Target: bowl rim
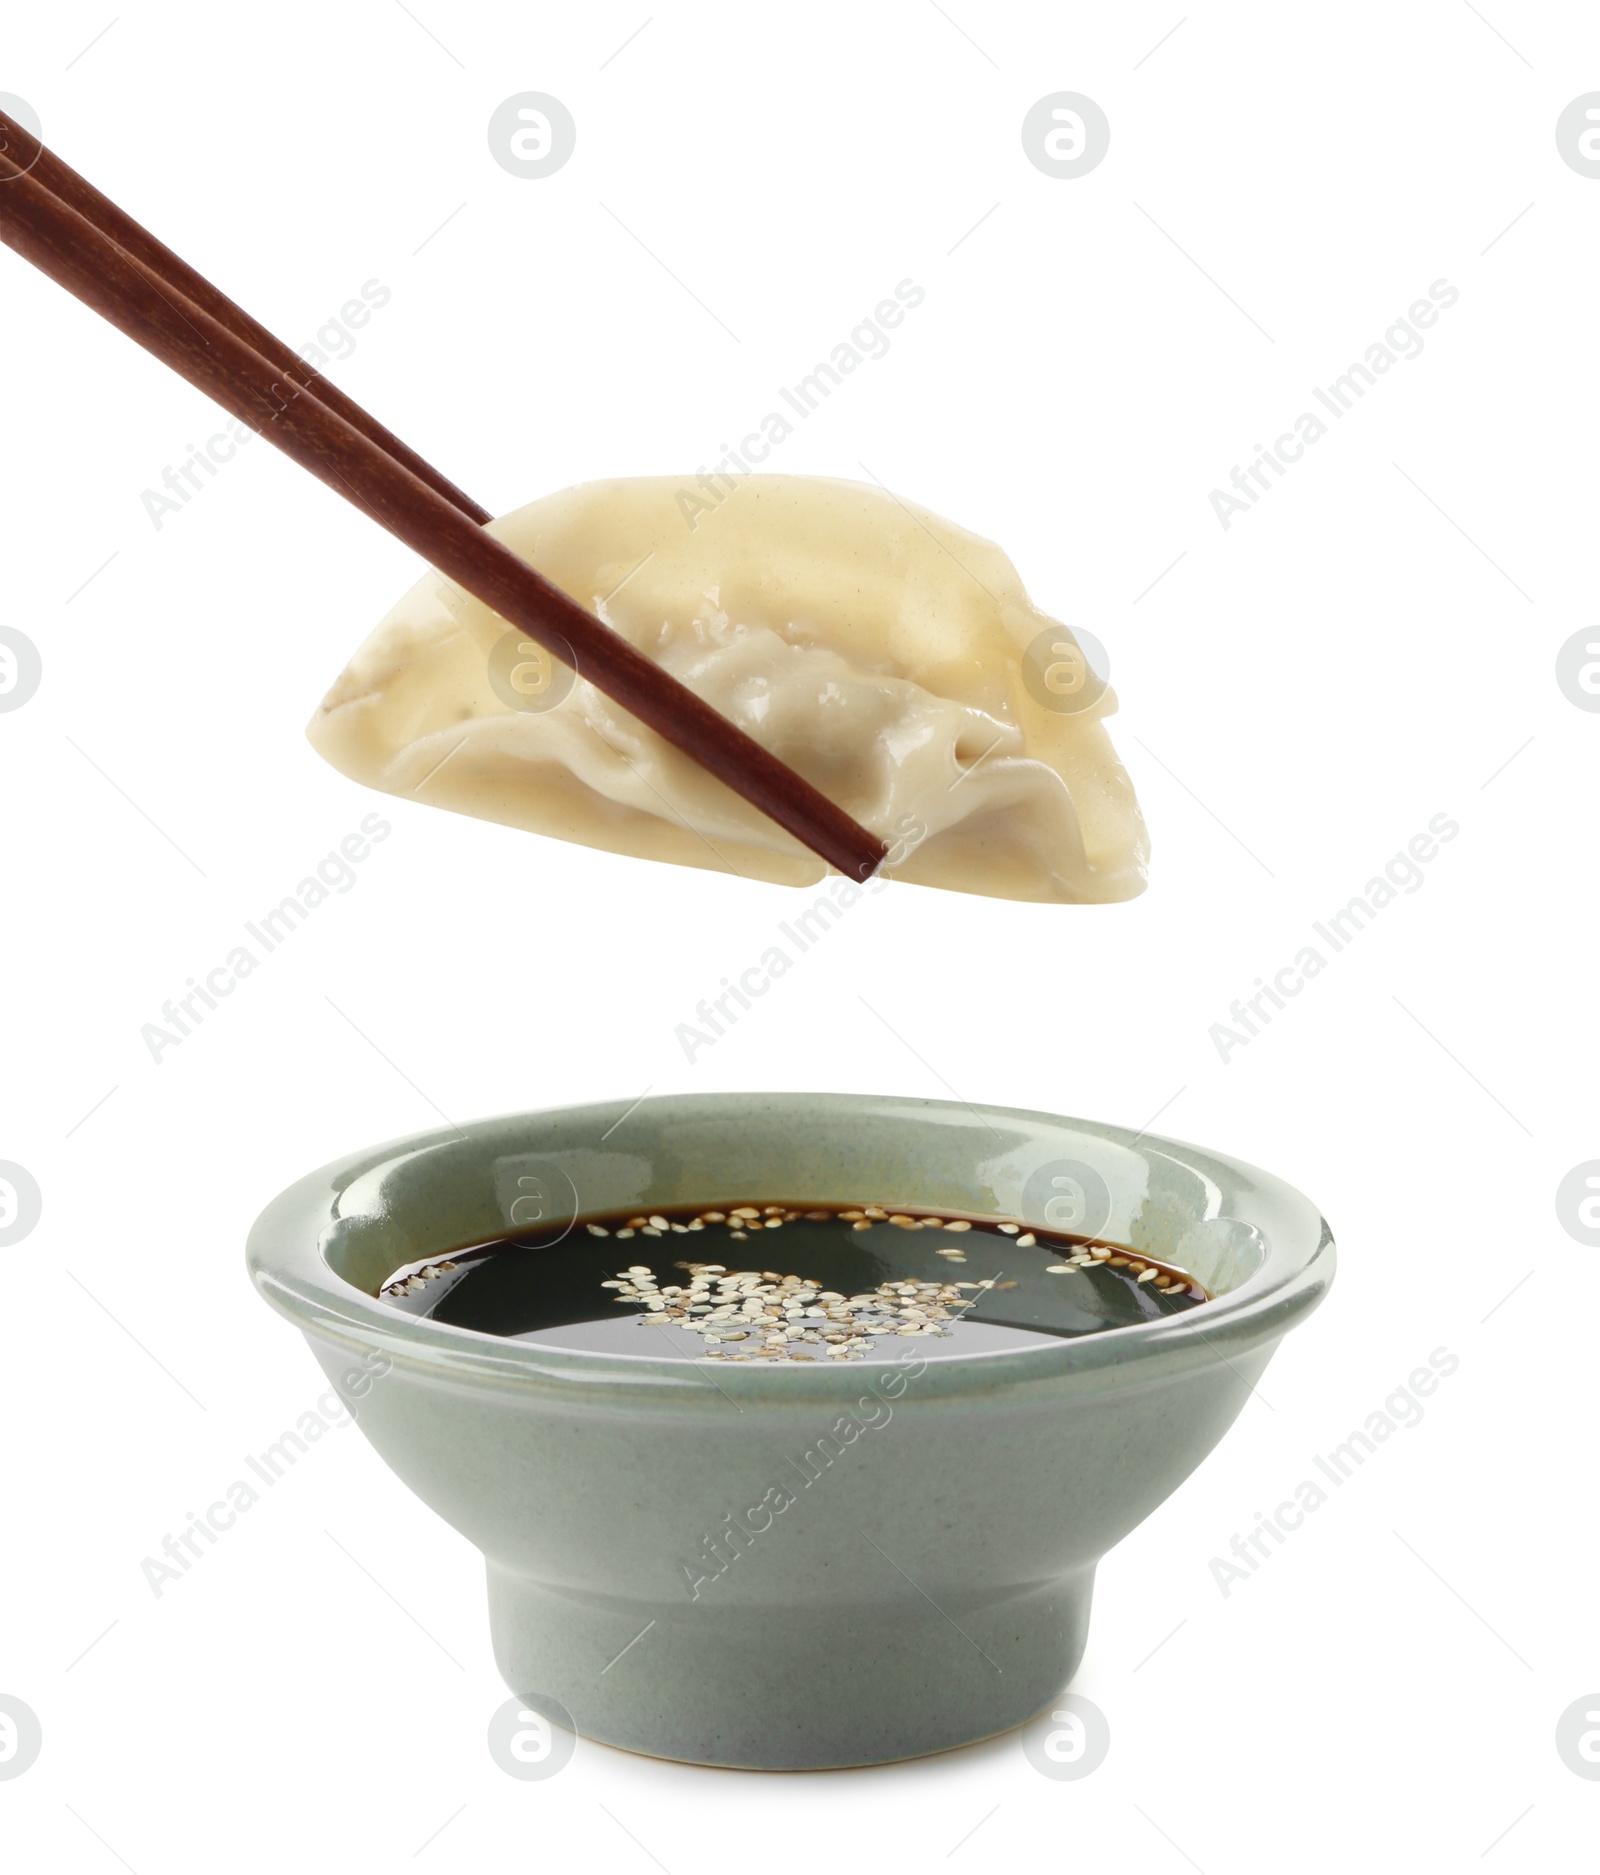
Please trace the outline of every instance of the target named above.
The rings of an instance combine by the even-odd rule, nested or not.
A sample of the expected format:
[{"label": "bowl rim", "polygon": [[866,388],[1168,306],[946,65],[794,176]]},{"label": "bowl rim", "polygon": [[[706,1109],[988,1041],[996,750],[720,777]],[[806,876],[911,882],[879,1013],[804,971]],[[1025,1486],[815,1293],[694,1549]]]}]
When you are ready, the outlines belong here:
[{"label": "bowl rim", "polygon": [[[1209,1148],[1100,1121],[1025,1109],[896,1095],[819,1092],[688,1093],[523,1110],[411,1133],[343,1155],[296,1180],[265,1206],[248,1233],[245,1261],[262,1298],[317,1341],[359,1356],[375,1353],[416,1379],[514,1392],[564,1392],[601,1405],[606,1394],[637,1409],[646,1394],[705,1399],[708,1379],[724,1397],[817,1402],[853,1399],[873,1375],[915,1368],[921,1394],[973,1394],[1047,1379],[1101,1390],[1142,1385],[1196,1368],[1225,1364],[1279,1339],[1321,1302],[1333,1277],[1337,1257],[1331,1230],[1314,1203],[1275,1175]],[[467,1148],[491,1135],[541,1122],[594,1127],[597,1137],[644,1107],[680,1118],[747,1120],[754,1104],[797,1110],[825,1102],[832,1119],[853,1110],[907,1122],[926,1115],[1072,1130],[1150,1156],[1166,1156],[1213,1182],[1223,1173],[1238,1203],[1216,1214],[1255,1225],[1266,1245],[1263,1260],[1243,1281],[1194,1310],[1079,1337],[934,1359],[904,1349],[836,1363],[725,1362],[580,1350],[499,1337],[391,1309],[332,1269],[321,1246],[332,1200],[356,1176],[403,1155]]]}]

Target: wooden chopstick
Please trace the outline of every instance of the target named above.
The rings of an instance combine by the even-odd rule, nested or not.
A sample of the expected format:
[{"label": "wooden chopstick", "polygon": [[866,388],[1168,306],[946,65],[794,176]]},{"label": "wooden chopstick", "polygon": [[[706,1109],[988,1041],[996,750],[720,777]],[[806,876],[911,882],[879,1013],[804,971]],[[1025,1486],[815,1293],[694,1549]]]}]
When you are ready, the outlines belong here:
[{"label": "wooden chopstick", "polygon": [[211,315],[274,366],[275,371],[315,393],[340,416],[480,524],[493,519],[490,514],[289,347],[14,120],[0,110],[0,151],[10,155],[56,196],[139,262],[147,273]]},{"label": "wooden chopstick", "polygon": [[[105,199],[0,112],[0,239],[427,559],[436,568],[581,675],[850,879],[866,879],[886,858],[886,846],[805,780],[479,527],[483,511],[407,449],[397,456],[388,445],[389,433],[340,393],[356,421],[327,396],[330,385],[118,210],[112,233],[105,226]],[[215,311],[189,290],[198,281]],[[66,196],[51,186],[65,176]]]}]

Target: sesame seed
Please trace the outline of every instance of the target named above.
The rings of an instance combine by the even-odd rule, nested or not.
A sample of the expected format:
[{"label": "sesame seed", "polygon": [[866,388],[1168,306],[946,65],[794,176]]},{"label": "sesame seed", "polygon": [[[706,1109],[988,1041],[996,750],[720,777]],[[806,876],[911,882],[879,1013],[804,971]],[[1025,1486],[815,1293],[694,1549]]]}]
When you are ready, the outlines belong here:
[{"label": "sesame seed", "polygon": [[[696,1358],[731,1360],[860,1360],[881,1337],[944,1337],[982,1301],[985,1290],[1014,1291],[1020,1284],[998,1275],[977,1281],[895,1275],[848,1296],[792,1271],[730,1270],[724,1265],[680,1260],[671,1266],[684,1277],[660,1282],[648,1265],[634,1264],[601,1285],[644,1322],[677,1327],[696,1336]],[[864,1230],[881,1221],[901,1229],[964,1232],[977,1228],[1013,1237],[1021,1249],[1040,1247],[1039,1233],[1023,1224],[925,1217],[872,1205],[805,1211],[770,1203],[700,1213],[688,1224],[654,1212],[614,1232],[615,1236],[682,1234],[716,1222],[728,1225],[729,1240],[744,1243],[751,1233],[803,1219]],[[1049,1275],[1105,1266],[1163,1294],[1206,1296],[1192,1280],[1117,1244],[1050,1243],[1041,1246],[1059,1259],[1044,1266]],[[408,1272],[381,1293],[402,1294],[454,1265],[440,1263]],[[968,1252],[949,1242],[932,1247],[934,1255],[947,1266],[966,1264]],[[605,1226],[585,1225],[593,1236],[614,1234]],[[721,1344],[745,1343],[747,1351],[735,1352]]]}]

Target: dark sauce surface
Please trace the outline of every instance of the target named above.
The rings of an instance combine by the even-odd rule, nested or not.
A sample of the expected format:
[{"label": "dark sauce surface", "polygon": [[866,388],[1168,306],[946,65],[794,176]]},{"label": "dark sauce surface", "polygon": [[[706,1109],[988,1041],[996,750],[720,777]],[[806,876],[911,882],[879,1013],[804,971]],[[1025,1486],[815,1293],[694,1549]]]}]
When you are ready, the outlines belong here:
[{"label": "dark sauce surface", "polygon": [[1204,1305],[1207,1293],[1194,1277],[1120,1246],[1028,1226],[858,1205],[829,1206],[735,1200],[728,1203],[580,1217],[575,1223],[482,1244],[394,1271],[378,1291],[396,1309],[481,1333],[661,1359],[829,1361],[977,1352],[1050,1338],[1071,1338],[1150,1321]]}]

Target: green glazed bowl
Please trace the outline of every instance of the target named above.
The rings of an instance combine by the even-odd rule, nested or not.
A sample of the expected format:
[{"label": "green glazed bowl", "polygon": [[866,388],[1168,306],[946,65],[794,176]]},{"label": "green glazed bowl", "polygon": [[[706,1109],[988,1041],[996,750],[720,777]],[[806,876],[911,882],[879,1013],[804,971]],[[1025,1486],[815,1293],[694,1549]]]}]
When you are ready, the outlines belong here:
[{"label": "green glazed bowl", "polygon": [[[641,1752],[704,1764],[785,1770],[871,1764],[952,1748],[1027,1722],[1068,1682],[1083,1653],[1095,1564],[1190,1474],[1231,1424],[1283,1335],[1319,1303],[1334,1273],[1334,1243],[1315,1205],[1272,1176],[1209,1151],[1092,1122],[957,1103],[825,1093],[679,1096],[515,1115],[413,1136],[350,1155],[302,1179],[269,1204],[249,1235],[249,1269],[264,1298],[299,1327],[374,1446],[402,1480],[485,1553],[495,1656],[514,1693],[569,1715],[580,1734]],[[771,1201],[881,1204],[1087,1230],[1193,1272],[1215,1297],[1201,1308],[1072,1340],[957,1334],[849,1362],[714,1364],[652,1335],[637,1356],[495,1337],[401,1313],[375,1298],[395,1267],[552,1220],[626,1209]]]}]

